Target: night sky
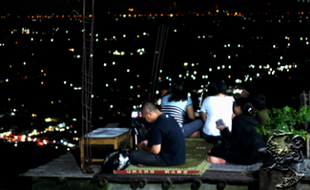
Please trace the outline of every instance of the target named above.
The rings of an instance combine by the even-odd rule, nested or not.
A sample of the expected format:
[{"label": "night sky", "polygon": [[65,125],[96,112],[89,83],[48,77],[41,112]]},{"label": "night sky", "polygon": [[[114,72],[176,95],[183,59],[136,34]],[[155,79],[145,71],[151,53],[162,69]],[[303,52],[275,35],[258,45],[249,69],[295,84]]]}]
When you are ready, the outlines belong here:
[{"label": "night sky", "polygon": [[[303,90],[308,91],[310,87],[304,82],[308,80],[309,59],[309,23],[310,3],[294,0],[287,3],[276,1],[219,1],[112,1],[95,1],[94,64],[93,109],[93,122],[99,126],[111,121],[116,121],[128,114],[132,109],[137,108],[148,98],[158,28],[163,25],[169,27],[158,91],[169,87],[176,78],[185,78],[188,91],[192,93],[193,98],[196,102],[197,92],[206,91],[209,80],[214,76],[221,76],[232,90],[237,85],[244,87],[251,93],[264,93],[267,97],[267,107],[281,107],[287,105],[299,107],[299,95]],[[81,113],[82,47],[82,1],[77,0],[71,1],[54,0],[50,1],[14,1],[0,1],[0,45],[2,61],[0,66],[1,114],[11,114],[15,108],[17,116],[27,117],[34,113],[43,118],[53,116],[68,118],[77,118],[78,124]],[[88,0],[87,11],[91,4]],[[161,97],[159,92],[156,97]]]}]

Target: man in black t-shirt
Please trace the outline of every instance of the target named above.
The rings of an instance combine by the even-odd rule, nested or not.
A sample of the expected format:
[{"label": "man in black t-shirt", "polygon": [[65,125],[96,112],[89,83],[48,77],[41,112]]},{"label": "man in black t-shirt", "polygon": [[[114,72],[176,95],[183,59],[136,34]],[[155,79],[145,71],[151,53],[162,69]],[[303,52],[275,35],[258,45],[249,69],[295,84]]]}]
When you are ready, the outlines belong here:
[{"label": "man in black t-shirt", "polygon": [[133,150],[130,155],[132,164],[136,164],[152,166],[172,166],[184,164],[186,162],[185,155],[185,140],[182,132],[178,124],[174,118],[166,114],[164,114],[153,104],[148,102],[143,105],[141,110],[142,114],[146,121],[154,124],[151,126],[150,135],[151,139],[150,142],[146,141],[141,142],[137,146],[139,150]]}]

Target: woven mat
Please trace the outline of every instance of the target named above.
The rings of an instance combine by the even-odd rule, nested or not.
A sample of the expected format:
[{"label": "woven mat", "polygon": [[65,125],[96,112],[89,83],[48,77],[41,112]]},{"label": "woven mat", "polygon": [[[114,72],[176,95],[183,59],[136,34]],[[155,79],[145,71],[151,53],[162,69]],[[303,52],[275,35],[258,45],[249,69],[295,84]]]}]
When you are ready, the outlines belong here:
[{"label": "woven mat", "polygon": [[114,170],[114,174],[165,174],[190,175],[201,175],[208,169],[211,164],[211,163],[206,160],[207,156],[208,156],[208,152],[212,147],[212,145],[206,142],[204,139],[200,138],[187,138],[185,139],[186,143],[186,163],[182,165],[177,166],[165,167],[161,167],[149,166],[141,167],[134,165],[130,165],[124,170]]}]

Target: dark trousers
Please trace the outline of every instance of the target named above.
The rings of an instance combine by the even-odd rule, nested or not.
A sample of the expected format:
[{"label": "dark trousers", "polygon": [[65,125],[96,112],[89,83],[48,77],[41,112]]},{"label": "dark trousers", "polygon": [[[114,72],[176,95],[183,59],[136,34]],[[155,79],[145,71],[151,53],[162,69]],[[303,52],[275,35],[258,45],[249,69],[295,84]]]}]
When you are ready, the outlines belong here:
[{"label": "dark trousers", "polygon": [[160,155],[153,154],[143,150],[134,150],[130,153],[131,163],[132,164],[140,164],[148,166],[168,166],[168,164],[162,159]]}]

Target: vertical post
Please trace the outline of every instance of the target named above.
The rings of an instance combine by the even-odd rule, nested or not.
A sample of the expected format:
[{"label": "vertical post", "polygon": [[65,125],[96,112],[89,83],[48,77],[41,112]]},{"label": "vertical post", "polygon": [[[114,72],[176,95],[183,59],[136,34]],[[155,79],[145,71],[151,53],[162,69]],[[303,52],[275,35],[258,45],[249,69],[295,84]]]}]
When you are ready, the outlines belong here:
[{"label": "vertical post", "polygon": [[[94,25],[94,0],[92,0],[91,6],[91,13],[86,12],[86,0],[83,0],[83,46],[82,69],[82,137],[84,146],[80,148],[83,155],[81,153],[81,158],[83,161],[87,161],[87,164],[84,164],[82,170],[88,173],[93,173],[91,166],[92,162],[91,147],[91,138],[90,134],[91,130],[92,112],[92,102],[93,80],[93,47]],[[88,31],[87,28],[91,28]],[[84,152],[84,148],[86,149]],[[85,26],[88,25],[88,27]]]}]

